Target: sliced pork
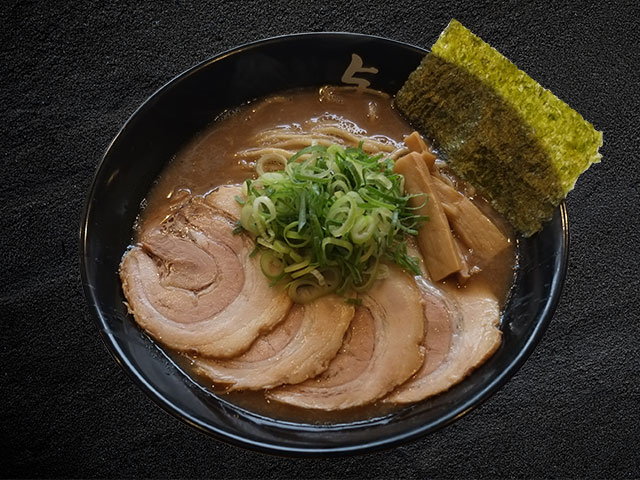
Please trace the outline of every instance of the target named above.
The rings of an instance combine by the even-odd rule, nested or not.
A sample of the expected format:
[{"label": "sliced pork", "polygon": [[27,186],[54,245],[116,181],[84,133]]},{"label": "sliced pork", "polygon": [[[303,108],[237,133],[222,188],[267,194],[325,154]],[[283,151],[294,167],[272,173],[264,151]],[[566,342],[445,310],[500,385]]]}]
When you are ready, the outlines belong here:
[{"label": "sliced pork", "polygon": [[324,371],[341,346],[344,335],[354,315],[354,307],[346,303],[344,299],[336,295],[327,295],[304,305],[294,305],[284,321],[280,323],[271,331],[261,336],[253,343],[248,351],[238,357],[226,360],[203,358],[193,358],[194,371],[209,378],[218,384],[226,384],[230,390],[271,388],[283,384],[299,383]]},{"label": "sliced pork", "polygon": [[361,296],[362,304],[357,308],[341,349],[322,374],[300,384],[281,387],[267,392],[267,398],[300,407],[325,410],[338,410],[367,404],[373,402],[406,380],[422,365],[423,359],[422,341],[424,332],[423,315],[420,294],[412,277],[395,266],[390,266],[390,277],[376,283],[368,293]]},{"label": "sliced pork", "polygon": [[237,198],[243,198],[241,186],[233,185],[222,185],[206,195],[204,198],[205,202],[223,212],[235,220],[240,219],[241,209],[241,205],[237,200]]},{"label": "sliced pork", "polygon": [[158,341],[175,350],[225,358],[235,356],[245,351],[258,336],[283,320],[292,303],[286,293],[279,288],[271,288],[261,271],[258,256],[249,257],[254,248],[254,241],[244,234],[236,235],[232,233],[235,223],[230,214],[215,208],[200,197],[194,197],[169,216],[161,225],[151,227],[141,234],[141,242],[126,253],[121,264],[120,274],[129,309],[141,327]]},{"label": "sliced pork", "polygon": [[451,303],[443,293],[435,286],[431,284],[423,278],[418,277],[416,281],[422,293],[424,319],[425,325],[425,336],[424,340],[425,356],[423,364],[419,371],[413,376],[417,377],[425,376],[436,370],[442,363],[446,359],[451,347],[453,333],[453,326],[452,316],[454,315]]},{"label": "sliced pork", "polygon": [[416,402],[447,390],[464,378],[495,352],[501,341],[501,331],[499,330],[500,310],[498,302],[485,283],[471,281],[463,289],[452,285],[443,286],[444,292],[425,283],[423,291],[427,329],[425,362],[419,371],[408,381],[394,390],[384,401],[403,404]]}]

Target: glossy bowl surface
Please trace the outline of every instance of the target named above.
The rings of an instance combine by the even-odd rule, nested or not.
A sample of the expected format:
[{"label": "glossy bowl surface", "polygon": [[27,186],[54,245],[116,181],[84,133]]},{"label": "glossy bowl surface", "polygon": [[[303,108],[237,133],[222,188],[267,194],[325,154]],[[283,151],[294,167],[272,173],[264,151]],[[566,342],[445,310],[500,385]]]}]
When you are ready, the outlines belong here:
[{"label": "glossy bowl surface", "polygon": [[86,298],[103,340],[116,360],[142,390],[164,409],[190,425],[221,440],[263,452],[303,456],[321,456],[357,453],[392,447],[427,434],[452,422],[484,401],[511,377],[529,356],[550,322],[559,298],[566,271],[568,240],[566,206],[562,204],[544,230],[531,238],[519,240],[519,266],[511,298],[504,312],[502,345],[490,359],[465,380],[445,393],[381,419],[343,425],[304,425],[273,420],[242,410],[207,392],[192,381],[138,328],[126,309],[118,275],[119,262],[132,237],[132,228],[142,201],[162,169],[183,146],[224,111],[259,97],[291,88],[339,83],[354,53],[360,56],[366,67],[377,67],[378,73],[365,72],[355,76],[371,81],[371,87],[394,94],[427,52],[423,49],[382,38],[347,33],[320,33],[278,37],[243,46],[212,58],[180,75],[156,92],[132,115],[108,148],[97,170],[87,198],[80,231],[81,271]]}]

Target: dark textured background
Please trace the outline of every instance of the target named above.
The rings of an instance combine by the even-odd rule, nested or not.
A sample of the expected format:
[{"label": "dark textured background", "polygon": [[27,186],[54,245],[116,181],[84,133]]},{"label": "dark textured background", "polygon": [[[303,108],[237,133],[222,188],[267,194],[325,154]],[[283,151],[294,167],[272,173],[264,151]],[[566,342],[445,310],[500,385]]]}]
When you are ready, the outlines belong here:
[{"label": "dark textured background", "polygon": [[[639,158],[640,10],[636,2],[442,2],[407,0],[393,7],[377,3],[246,1],[200,3],[133,1],[110,7],[100,2],[4,2],[0,3],[2,151],[0,198],[1,257],[0,294],[1,341],[0,469],[3,477],[217,477],[640,477],[639,245]],[[253,453],[215,441],[166,414],[138,390],[106,351],[85,305],[79,275],[77,234],[82,206],[93,172],[108,144],[135,108],[164,83],[194,64],[233,46],[270,36],[303,31],[349,31],[380,35],[428,47],[453,16],[461,21],[604,131],[603,162],[585,174],[568,198],[571,244],[568,278],[555,318],[537,350],[509,383],[481,407],[450,426],[422,440],[385,452],[350,458],[326,460],[285,459]]]}]

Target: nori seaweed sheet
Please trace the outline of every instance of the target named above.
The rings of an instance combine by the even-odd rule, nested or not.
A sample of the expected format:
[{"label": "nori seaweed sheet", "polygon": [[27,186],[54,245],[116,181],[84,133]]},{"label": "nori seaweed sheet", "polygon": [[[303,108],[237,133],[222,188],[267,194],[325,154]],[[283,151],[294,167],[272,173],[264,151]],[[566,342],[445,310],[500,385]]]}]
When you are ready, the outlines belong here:
[{"label": "nori seaweed sheet", "polygon": [[412,73],[396,96],[396,105],[412,124],[432,138],[454,172],[472,184],[525,236],[535,233],[552,214],[555,208],[573,187],[578,176],[600,157],[598,149],[602,144],[602,134],[567,105],[522,72],[498,52],[470,32],[454,19],[416,70]]}]

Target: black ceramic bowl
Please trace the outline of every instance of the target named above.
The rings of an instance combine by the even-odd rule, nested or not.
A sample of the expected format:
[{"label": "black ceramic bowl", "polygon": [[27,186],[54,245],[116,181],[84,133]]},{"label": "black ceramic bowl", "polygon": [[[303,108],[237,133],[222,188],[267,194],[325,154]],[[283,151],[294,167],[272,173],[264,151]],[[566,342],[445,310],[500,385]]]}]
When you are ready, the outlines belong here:
[{"label": "black ceramic bowl", "polygon": [[391,447],[427,434],[450,423],[484,401],[511,377],[531,353],[550,321],[559,298],[565,274],[568,249],[567,209],[562,205],[541,233],[527,239],[519,239],[519,267],[511,299],[505,309],[502,325],[504,334],[501,347],[488,361],[459,384],[443,394],[411,406],[387,418],[345,425],[304,425],[272,420],[242,410],[207,392],[192,381],[138,328],[126,309],[118,275],[119,262],[132,237],[132,228],[141,203],[159,173],[176,152],[223,111],[267,94],[296,87],[339,84],[354,52],[362,58],[365,66],[377,67],[378,72],[357,75],[370,81],[373,88],[394,94],[427,52],[423,49],[377,37],[339,33],[321,33],[281,37],[250,44],[219,55],[187,71],[160,89],[135,112],[115,138],[102,159],[89,192],[81,227],[81,271],[86,297],[103,340],[117,361],[141,389],[163,408],[188,424],[221,440],[264,452],[292,455],[326,455],[362,452]]}]

